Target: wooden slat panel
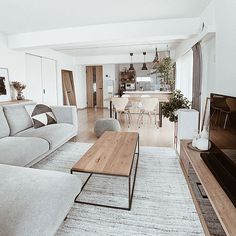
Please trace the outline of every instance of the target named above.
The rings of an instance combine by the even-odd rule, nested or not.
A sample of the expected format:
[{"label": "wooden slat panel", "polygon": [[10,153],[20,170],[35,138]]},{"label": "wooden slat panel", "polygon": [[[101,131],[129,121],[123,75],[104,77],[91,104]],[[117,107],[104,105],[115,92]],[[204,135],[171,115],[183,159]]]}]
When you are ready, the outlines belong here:
[{"label": "wooden slat panel", "polygon": [[93,94],[93,67],[91,66],[86,66],[86,78],[87,94],[87,107],[94,107],[94,106],[93,99],[94,101]]},{"label": "wooden slat panel", "polygon": [[103,67],[101,66],[96,66],[96,89],[97,87],[96,94],[97,104],[97,108],[103,108]]},{"label": "wooden slat panel", "polygon": [[137,141],[138,137],[138,133],[134,132],[118,132],[106,131],[97,141],[85,154],[72,168],[73,171],[80,171],[92,173],[108,174],[115,175],[129,176],[134,155]]}]

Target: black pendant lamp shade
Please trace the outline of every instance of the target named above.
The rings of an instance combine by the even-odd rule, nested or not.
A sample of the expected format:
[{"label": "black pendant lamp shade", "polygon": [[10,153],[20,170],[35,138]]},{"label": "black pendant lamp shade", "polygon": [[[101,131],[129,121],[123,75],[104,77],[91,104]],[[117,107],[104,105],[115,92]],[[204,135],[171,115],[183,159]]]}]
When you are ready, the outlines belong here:
[{"label": "black pendant lamp shade", "polygon": [[133,53],[130,53],[131,61],[129,69],[129,71],[135,71],[132,61],[132,59]]},{"label": "black pendant lamp shade", "polygon": [[157,48],[154,50],[156,50],[155,57],[153,61],[153,63],[159,63],[159,58],[157,50]]},{"label": "black pendant lamp shade", "polygon": [[145,62],[145,58],[146,52],[143,52],[144,58],[144,62],[142,68],[142,70],[148,70],[147,66]]}]

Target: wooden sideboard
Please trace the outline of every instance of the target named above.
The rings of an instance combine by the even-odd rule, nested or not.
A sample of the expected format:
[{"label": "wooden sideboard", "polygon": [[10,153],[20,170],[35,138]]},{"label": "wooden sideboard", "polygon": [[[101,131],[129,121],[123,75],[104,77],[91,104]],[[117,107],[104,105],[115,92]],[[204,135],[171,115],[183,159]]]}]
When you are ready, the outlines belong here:
[{"label": "wooden sideboard", "polygon": [[236,209],[233,204],[224,191],[204,162],[201,158],[199,152],[191,150],[187,147],[189,140],[181,140],[180,157],[180,162],[190,190],[193,200],[201,221],[204,230],[206,235],[211,235],[206,219],[205,219],[195,193],[194,194],[193,188],[190,182],[191,168],[192,168],[196,175],[200,183],[203,188],[203,190],[206,194],[209,201],[226,235],[232,236],[236,236]]},{"label": "wooden sideboard", "polygon": [[28,103],[32,102],[32,100],[26,99],[22,100],[16,100],[4,101],[0,102],[0,106],[3,105],[11,105],[24,103]]}]

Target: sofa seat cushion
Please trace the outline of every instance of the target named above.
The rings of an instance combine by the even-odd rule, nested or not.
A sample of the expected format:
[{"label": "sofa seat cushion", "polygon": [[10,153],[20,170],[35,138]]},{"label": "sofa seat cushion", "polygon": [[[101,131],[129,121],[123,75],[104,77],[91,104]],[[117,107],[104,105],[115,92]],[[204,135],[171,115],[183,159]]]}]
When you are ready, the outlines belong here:
[{"label": "sofa seat cushion", "polygon": [[76,135],[76,127],[70,124],[62,123],[58,124],[53,124],[46,126],[41,127],[36,129],[35,128],[31,128],[27,130],[21,132],[16,135],[18,137],[39,137],[44,139],[48,141],[50,145],[50,149],[54,149],[66,142],[68,139],[74,135]]},{"label": "sofa seat cushion", "polygon": [[6,137],[0,139],[0,162],[1,164],[5,164],[19,166],[24,166],[26,165],[35,159],[49,151],[49,143],[45,140],[40,138],[32,137]]},{"label": "sofa seat cushion", "polygon": [[3,109],[0,105],[0,138],[2,138],[10,135],[10,127],[9,129],[8,123],[6,119],[5,115],[3,111]]},{"label": "sofa seat cushion", "polygon": [[41,235],[54,235],[66,216],[74,202],[74,199],[81,189],[81,182],[78,176],[55,171],[39,170],[30,168],[9,166],[5,165],[0,165],[0,235],[18,236]]}]

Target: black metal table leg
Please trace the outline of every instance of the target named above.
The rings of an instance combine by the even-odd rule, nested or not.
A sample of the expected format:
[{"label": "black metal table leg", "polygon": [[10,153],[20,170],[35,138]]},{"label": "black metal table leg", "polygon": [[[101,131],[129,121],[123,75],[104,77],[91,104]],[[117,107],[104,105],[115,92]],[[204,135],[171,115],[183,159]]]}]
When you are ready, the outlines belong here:
[{"label": "black metal table leg", "polygon": [[159,102],[159,127],[162,127],[162,102]]},{"label": "black metal table leg", "polygon": [[110,100],[110,118],[114,117],[112,115],[112,100]]},{"label": "black metal table leg", "polygon": [[[133,197],[134,189],[136,178],[137,171],[139,159],[139,134],[138,137],[136,147],[137,150],[138,148],[138,152],[133,155],[137,155],[135,169],[134,178],[132,188],[132,190],[129,203],[129,210],[131,210],[132,203]],[[131,182],[130,180],[131,174],[130,172],[129,181],[129,189],[130,187]],[[132,165],[133,167],[133,164]],[[131,169],[132,171],[132,168]]]}]

